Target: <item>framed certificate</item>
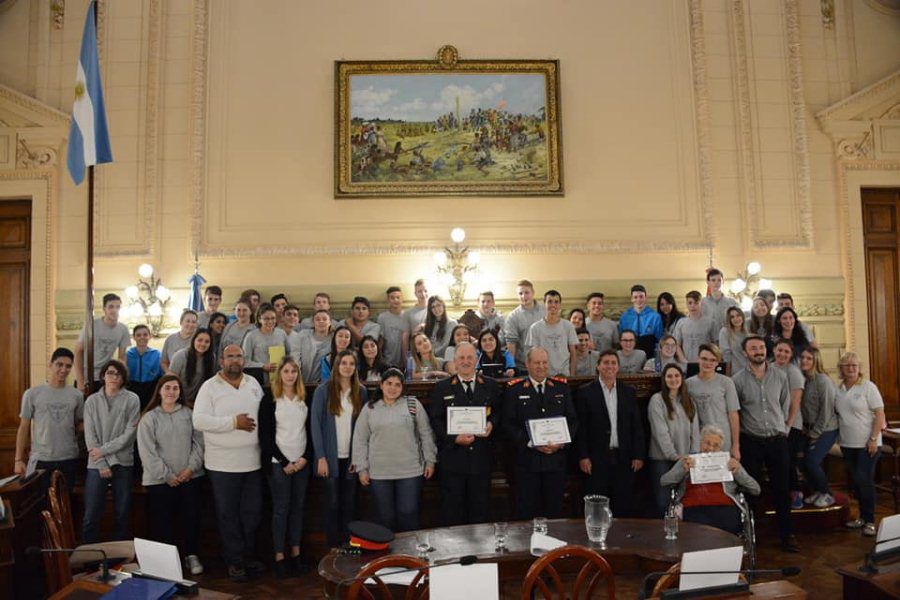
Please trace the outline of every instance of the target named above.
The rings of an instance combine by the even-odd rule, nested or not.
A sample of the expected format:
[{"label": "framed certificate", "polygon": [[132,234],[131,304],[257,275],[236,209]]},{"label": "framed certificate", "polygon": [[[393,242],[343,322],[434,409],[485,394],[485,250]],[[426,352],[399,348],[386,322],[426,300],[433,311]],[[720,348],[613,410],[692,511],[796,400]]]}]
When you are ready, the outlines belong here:
[{"label": "framed certificate", "polygon": [[564,417],[550,417],[552,418],[534,419],[528,419],[527,424],[528,434],[533,446],[540,446],[564,444],[571,443],[571,438],[566,418]]},{"label": "framed certificate", "polygon": [[474,435],[486,433],[487,414],[486,406],[467,406],[463,407],[447,406],[447,433],[450,435]]},{"label": "framed certificate", "polygon": [[708,453],[694,454],[690,455],[694,465],[690,471],[692,483],[697,484],[711,483],[733,481],[733,474],[728,468],[728,463],[730,458],[730,454],[726,452]]}]

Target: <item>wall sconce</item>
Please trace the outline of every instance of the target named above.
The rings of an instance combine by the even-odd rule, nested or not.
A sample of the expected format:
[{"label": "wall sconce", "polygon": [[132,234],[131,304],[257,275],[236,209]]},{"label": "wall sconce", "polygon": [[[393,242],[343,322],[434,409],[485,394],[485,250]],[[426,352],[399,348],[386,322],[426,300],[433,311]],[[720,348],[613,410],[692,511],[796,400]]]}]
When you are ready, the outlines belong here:
[{"label": "wall sconce", "polygon": [[450,236],[453,243],[453,248],[448,246],[434,254],[434,260],[437,272],[449,279],[448,284],[449,296],[454,307],[461,306],[466,290],[465,276],[469,273],[473,273],[477,270],[481,254],[477,251],[470,251],[467,246],[461,246],[466,236],[464,229],[456,227],[452,230]]},{"label": "wall sconce", "polygon": [[161,330],[165,328],[166,322],[167,308],[171,298],[171,291],[161,284],[161,280],[155,276],[153,267],[149,264],[145,263],[140,265],[138,269],[139,279],[137,283],[125,288],[124,293],[130,302],[128,306],[123,307],[121,316],[124,320],[143,321],[150,329],[153,336],[158,337]]},{"label": "wall sconce", "polygon": [[735,279],[732,280],[729,286],[730,296],[737,300],[744,311],[750,311],[755,297],[759,290],[764,289],[773,289],[773,281],[761,277],[761,272],[762,268],[759,262],[753,261],[748,263],[743,271],[738,273]]}]

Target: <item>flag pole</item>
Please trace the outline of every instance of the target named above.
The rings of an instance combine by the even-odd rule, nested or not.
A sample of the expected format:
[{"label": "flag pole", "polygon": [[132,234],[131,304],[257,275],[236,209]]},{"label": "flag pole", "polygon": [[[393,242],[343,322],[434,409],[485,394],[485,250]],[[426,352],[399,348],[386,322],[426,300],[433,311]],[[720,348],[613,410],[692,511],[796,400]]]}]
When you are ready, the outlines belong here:
[{"label": "flag pole", "polygon": [[87,227],[86,236],[87,243],[86,264],[86,298],[85,321],[85,348],[86,354],[84,379],[85,385],[85,394],[88,395],[94,392],[93,387],[94,358],[93,329],[94,295],[94,262],[93,258],[94,212],[94,165],[87,166],[88,174]]}]

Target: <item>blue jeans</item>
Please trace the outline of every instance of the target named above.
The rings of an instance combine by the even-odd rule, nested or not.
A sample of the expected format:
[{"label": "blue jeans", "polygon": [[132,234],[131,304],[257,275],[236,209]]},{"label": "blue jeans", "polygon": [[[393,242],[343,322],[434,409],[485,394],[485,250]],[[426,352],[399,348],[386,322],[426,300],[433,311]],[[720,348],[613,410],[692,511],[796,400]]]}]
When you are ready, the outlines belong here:
[{"label": "blue jeans", "polygon": [[75,484],[79,465],[82,459],[76,458],[63,460],[49,461],[37,460],[35,467],[37,469],[43,469],[49,471],[48,475],[44,477],[45,492],[49,487],[50,483],[50,476],[55,469],[61,471],[65,479],[67,489],[70,495],[75,486]]},{"label": "blue jeans", "polygon": [[107,479],[101,478],[99,469],[87,468],[84,491],[84,499],[85,509],[83,523],[83,544],[96,543],[100,541],[100,528],[104,510],[105,498],[107,489],[111,487],[112,491],[115,517],[114,522],[113,540],[124,540],[129,539],[132,497],[131,493],[133,474],[133,468],[129,466],[116,465],[111,467],[112,477]]},{"label": "blue jeans", "polygon": [[651,478],[654,489],[655,502],[657,511],[657,515],[660,519],[664,515],[670,500],[670,486],[661,486],[660,481],[661,477],[670,470],[675,465],[674,461],[655,459],[650,459]]},{"label": "blue jeans", "polygon": [[353,519],[355,511],[358,477],[355,473],[349,473],[350,458],[338,459],[338,471],[337,475],[326,477],[324,483],[326,492],[325,525],[326,540],[329,547],[338,547],[347,542],[349,538],[348,523]]},{"label": "blue jeans", "polygon": [[301,540],[304,501],[309,480],[311,468],[309,464],[300,471],[290,475],[285,473],[280,463],[270,463],[267,477],[272,497],[272,520],[273,552],[278,553],[283,553],[286,545],[290,547],[299,547]]},{"label": "blue jeans", "polygon": [[841,449],[844,459],[845,468],[850,476],[854,490],[858,498],[860,510],[860,518],[869,523],[875,523],[875,486],[874,481],[875,471],[881,452],[880,448],[873,457],[869,455],[866,448],[847,448],[842,446]]},{"label": "blue jeans", "polygon": [[400,532],[419,529],[419,513],[421,492],[424,481],[422,475],[410,478],[391,480],[371,480],[371,492],[376,505],[380,523],[395,532]]},{"label": "blue jeans", "polygon": [[262,486],[261,469],[248,472],[226,472],[206,470],[212,487],[218,525],[222,543],[223,558],[228,566],[243,564],[245,558],[254,558],[256,537],[261,518],[262,506]]},{"label": "blue jeans", "polygon": [[830,493],[827,477],[822,467],[822,463],[825,457],[837,438],[838,430],[824,431],[816,440],[810,439],[807,447],[804,452],[803,469],[807,480],[815,492],[822,494]]}]

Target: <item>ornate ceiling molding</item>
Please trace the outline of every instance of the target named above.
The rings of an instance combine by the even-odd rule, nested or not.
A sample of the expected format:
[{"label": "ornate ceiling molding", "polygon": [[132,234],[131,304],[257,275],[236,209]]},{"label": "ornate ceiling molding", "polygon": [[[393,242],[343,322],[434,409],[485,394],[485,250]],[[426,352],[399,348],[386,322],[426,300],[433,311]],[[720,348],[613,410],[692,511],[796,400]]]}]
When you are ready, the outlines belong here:
[{"label": "ornate ceiling molding", "polygon": [[[204,229],[207,188],[207,153],[209,70],[209,34],[210,8],[208,0],[193,0],[190,119],[191,205],[191,247],[197,255],[207,257],[308,256],[339,255],[382,255],[386,256],[417,255],[439,249],[439,244],[429,244],[377,242],[338,246],[324,245],[295,246],[291,245],[237,246],[214,245],[207,242]],[[713,208],[713,184],[711,140],[711,116],[707,80],[707,60],[702,0],[690,0],[689,9],[691,68],[693,92],[699,198],[700,235],[696,239],[663,241],[655,240],[637,241],[628,239],[557,243],[547,242],[478,245],[478,249],[486,253],[509,254],[581,253],[611,252],[620,253],[649,252],[688,252],[707,251],[715,245],[715,216]]]}]

